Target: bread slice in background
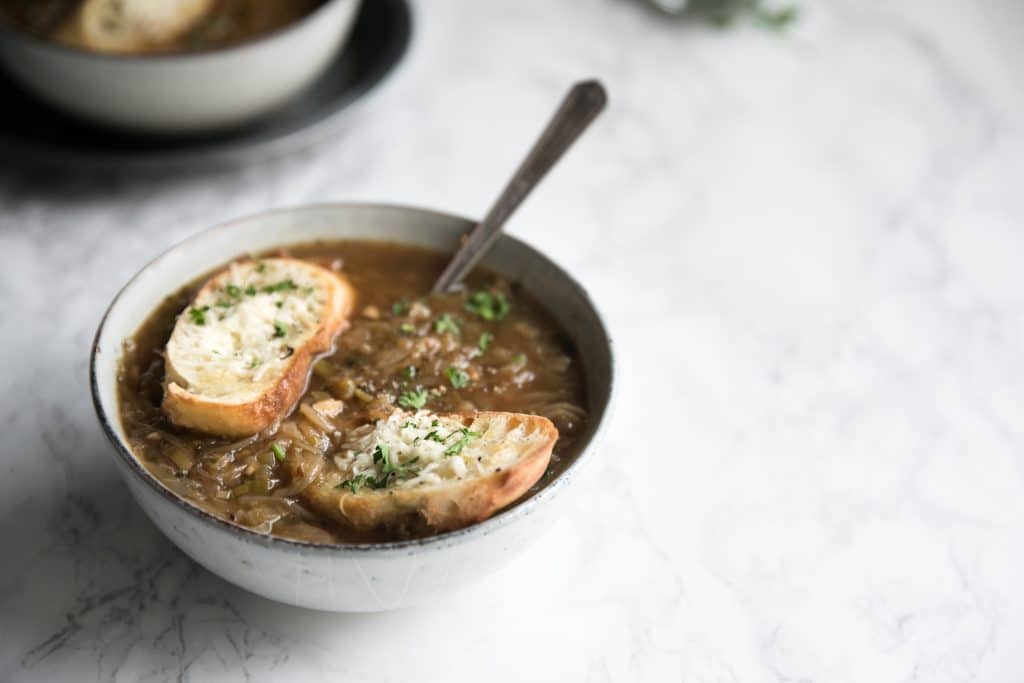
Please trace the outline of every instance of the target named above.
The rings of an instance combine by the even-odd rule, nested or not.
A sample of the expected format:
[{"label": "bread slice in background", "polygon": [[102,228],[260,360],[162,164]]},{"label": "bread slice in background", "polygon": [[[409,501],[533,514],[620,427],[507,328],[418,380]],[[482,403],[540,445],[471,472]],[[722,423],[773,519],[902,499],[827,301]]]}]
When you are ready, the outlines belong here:
[{"label": "bread slice in background", "polygon": [[293,258],[269,258],[234,263],[204,284],[188,307],[180,314],[166,348],[163,410],[173,423],[223,437],[238,437],[260,432],[289,411],[305,389],[313,360],[331,348],[335,336],[345,328],[356,298],[354,290],[345,278],[321,266]]},{"label": "bread slice in background", "polygon": [[216,0],[84,0],[56,32],[54,38],[61,42],[76,44],[98,52],[127,54],[168,48],[204,21],[216,6]]},{"label": "bread slice in background", "polygon": [[[522,496],[543,476],[559,433],[549,419],[540,416],[502,412],[480,412],[469,414],[433,414],[423,411],[414,414],[397,411],[387,418],[353,431],[329,471],[299,494],[307,506],[344,527],[361,532],[411,536],[454,530],[485,519]],[[382,481],[381,449],[387,454],[387,461],[399,470]],[[302,469],[302,458],[288,459],[292,468]]]}]

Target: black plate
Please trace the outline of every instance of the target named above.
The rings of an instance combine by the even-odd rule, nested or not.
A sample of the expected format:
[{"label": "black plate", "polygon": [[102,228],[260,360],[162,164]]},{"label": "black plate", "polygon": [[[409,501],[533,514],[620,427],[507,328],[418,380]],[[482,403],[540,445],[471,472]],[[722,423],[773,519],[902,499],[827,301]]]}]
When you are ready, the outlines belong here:
[{"label": "black plate", "polygon": [[26,92],[0,71],[0,158],[32,164],[126,168],[157,168],[194,165],[232,165],[281,155],[313,144],[334,130],[343,110],[381,81],[401,61],[411,37],[411,15],[406,0],[365,0],[348,43],[324,76],[286,108],[264,121],[225,133],[173,138],[126,133],[89,124],[54,109]]}]

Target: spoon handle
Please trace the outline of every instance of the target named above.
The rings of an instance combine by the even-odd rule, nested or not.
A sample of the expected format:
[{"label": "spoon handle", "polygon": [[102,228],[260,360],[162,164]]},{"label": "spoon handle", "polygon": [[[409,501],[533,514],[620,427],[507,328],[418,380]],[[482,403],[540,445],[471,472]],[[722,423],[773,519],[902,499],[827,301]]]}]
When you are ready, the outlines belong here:
[{"label": "spoon handle", "polygon": [[447,292],[470,271],[496,239],[507,219],[606,105],[607,95],[602,85],[596,79],[577,83],[570,90],[543,132],[482,221],[475,226],[458,250],[434,286],[433,292]]}]

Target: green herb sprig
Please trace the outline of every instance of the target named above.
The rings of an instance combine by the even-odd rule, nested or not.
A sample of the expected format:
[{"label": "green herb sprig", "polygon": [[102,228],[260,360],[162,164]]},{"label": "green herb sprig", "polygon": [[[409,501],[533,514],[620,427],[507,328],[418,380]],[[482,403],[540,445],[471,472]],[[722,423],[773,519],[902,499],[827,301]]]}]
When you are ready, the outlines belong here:
[{"label": "green herb sprig", "polygon": [[472,294],[463,305],[466,310],[477,315],[487,321],[501,320],[510,312],[510,304],[502,293],[481,290]]},{"label": "green herb sprig", "polygon": [[260,291],[264,293],[273,293],[287,291],[292,291],[298,289],[298,285],[290,278],[286,279],[286,280],[262,287]]},{"label": "green herb sprig", "polygon": [[452,387],[456,389],[460,389],[466,387],[469,383],[469,376],[463,371],[453,366],[451,366],[446,369],[445,373]]},{"label": "green herb sprig", "polygon": [[460,454],[464,448],[472,439],[480,437],[481,433],[472,431],[467,428],[462,428],[450,434],[446,437],[446,441],[453,436],[459,435],[459,439],[443,451],[444,456],[451,456]]},{"label": "green herb sprig", "polygon": [[429,396],[427,390],[421,388],[404,392],[398,397],[398,402],[401,407],[414,410],[421,410],[425,405]]},{"label": "green herb sprig", "polygon": [[458,323],[450,314],[444,312],[434,323],[434,329],[437,334],[450,333],[456,335],[460,334],[460,329]]},{"label": "green herb sprig", "polygon": [[365,487],[376,488],[376,478],[372,475],[368,473],[362,473],[342,482],[334,488],[339,488],[348,487],[353,494],[357,493],[360,488]]},{"label": "green herb sprig", "polygon": [[206,312],[210,310],[210,306],[206,305],[201,307],[189,307],[188,314],[192,322],[198,325],[202,326],[206,324]]},{"label": "green herb sprig", "polygon": [[369,473],[362,473],[340,483],[334,488],[347,488],[353,493],[357,493],[360,488],[366,487],[374,489],[386,488],[392,480],[399,479],[399,480],[412,478],[419,472],[419,468],[415,466],[419,459],[415,457],[403,464],[392,462],[389,445],[378,443],[373,453],[373,463],[379,467],[380,475],[376,477]]}]

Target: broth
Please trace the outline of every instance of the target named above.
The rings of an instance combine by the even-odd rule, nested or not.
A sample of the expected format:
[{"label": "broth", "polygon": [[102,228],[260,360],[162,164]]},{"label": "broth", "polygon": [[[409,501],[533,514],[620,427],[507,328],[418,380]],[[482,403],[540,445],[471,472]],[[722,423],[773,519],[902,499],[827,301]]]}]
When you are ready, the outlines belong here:
[{"label": "broth", "polygon": [[[449,256],[422,248],[364,241],[314,243],[264,255],[287,255],[334,268],[347,276],[359,295],[350,326],[336,339],[334,351],[319,360],[295,411],[261,434],[232,442],[171,425],[160,408],[163,392],[163,351],[176,320],[206,277],[170,296],[127,342],[118,379],[120,414],[130,447],[141,463],[169,489],[215,515],[262,533],[319,543],[396,540],[381,533],[367,535],[334,526],[304,506],[296,488],[311,482],[294,482],[271,450],[276,438],[287,437],[316,471],[331,467],[331,459],[353,430],[386,417],[398,408],[409,409],[409,396],[427,397],[424,409],[437,413],[491,410],[538,414],[550,418],[560,432],[548,469],[526,497],[543,487],[576,457],[578,440],[586,423],[584,381],[574,346],[547,311],[521,288],[485,271],[475,270],[460,293],[426,295]],[[486,315],[473,305],[477,291],[508,302],[508,310],[500,316]],[[311,404],[327,399],[343,401],[345,410],[330,419],[312,411]],[[465,376],[454,382],[449,369],[460,366]]]}]

